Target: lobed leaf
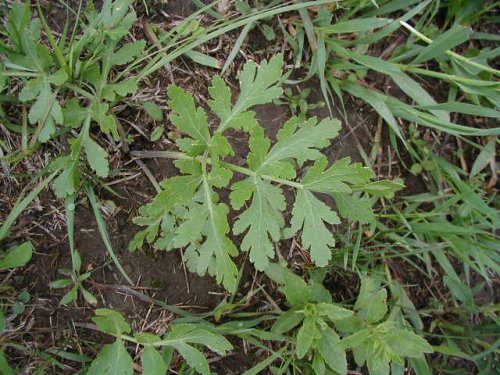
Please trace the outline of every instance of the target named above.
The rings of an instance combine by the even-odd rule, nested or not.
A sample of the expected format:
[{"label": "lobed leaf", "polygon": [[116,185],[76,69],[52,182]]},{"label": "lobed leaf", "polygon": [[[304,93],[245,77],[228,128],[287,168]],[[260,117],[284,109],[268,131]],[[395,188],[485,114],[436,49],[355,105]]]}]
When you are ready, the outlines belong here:
[{"label": "lobed leaf", "polygon": [[143,369],[143,375],[166,375],[168,368],[160,353],[152,346],[146,346],[143,351],[141,356],[141,360]]},{"label": "lobed leaf", "polygon": [[295,168],[288,160],[267,160],[268,153],[271,146],[271,141],[266,137],[262,128],[258,127],[252,131],[249,143],[250,149],[250,153],[247,159],[247,163],[251,170],[264,174],[276,177],[288,179],[294,179],[296,175]]},{"label": "lobed leaf", "polygon": [[302,230],[301,238],[303,247],[310,250],[312,260],[317,266],[321,267],[326,266],[331,258],[331,249],[336,244],[331,231],[326,227],[325,222],[329,224],[339,224],[340,220],[335,212],[329,207],[318,199],[309,191],[305,189],[300,189],[297,193],[296,200],[292,212],[291,226],[294,232]]},{"label": "lobed leaf", "polygon": [[372,222],[375,218],[372,208],[372,204],[370,198],[365,196],[361,197],[356,197],[351,195],[347,193],[333,193],[332,195],[335,201],[338,210],[340,215],[345,218],[365,224]]},{"label": "lobed leaf", "polygon": [[250,259],[257,269],[262,271],[267,268],[269,262],[268,258],[273,258],[275,253],[273,243],[279,240],[282,227],[284,226],[284,221],[282,213],[286,206],[285,198],[281,189],[257,177],[253,177],[237,183],[232,186],[232,194],[243,195],[248,197],[253,196],[252,205],[240,215],[233,228],[233,234],[238,235],[249,229],[243,240],[241,245],[242,251],[250,251]]},{"label": "lobed leaf", "polygon": [[94,102],[90,109],[93,120],[97,122],[103,132],[107,134],[111,134],[115,140],[119,139],[118,129],[115,118],[109,114],[109,104],[103,103]]},{"label": "lobed leaf", "polygon": [[221,121],[217,131],[221,133],[229,128],[240,129],[247,131],[251,131],[257,124],[255,117],[255,113],[247,110],[254,106],[269,103],[278,98],[282,92],[279,82],[282,76],[283,56],[280,54],[273,57],[268,63],[265,59],[257,70],[256,64],[252,61],[246,62],[240,75],[240,93],[237,102],[232,107],[231,98],[231,92],[226,83],[218,75],[213,79],[212,85],[209,89],[211,99],[208,103],[213,112],[217,114]]},{"label": "lobed leaf", "polygon": [[138,41],[124,44],[124,46],[112,54],[109,62],[111,66],[122,65],[133,61],[135,57],[139,56],[142,52],[146,45],[146,43],[143,39]]},{"label": "lobed leaf", "polygon": [[109,173],[109,166],[107,158],[107,154],[105,150],[88,136],[84,140],[83,144],[88,161],[90,166],[98,176],[103,177],[107,177]]},{"label": "lobed leaf", "polygon": [[185,254],[189,268],[201,275],[208,273],[215,275],[218,283],[222,283],[227,290],[232,291],[236,288],[236,278],[238,271],[231,257],[237,255],[238,251],[234,244],[227,236],[230,229],[227,220],[228,206],[222,203],[215,204],[212,200],[213,192],[209,184],[208,179],[204,178],[202,190],[202,203],[188,206],[188,212],[183,223],[179,225],[174,242],[177,247],[191,244]]},{"label": "lobed leaf", "polygon": [[77,161],[68,156],[57,159],[63,163],[62,171],[59,175],[54,181],[53,185],[53,189],[55,194],[58,198],[64,198],[67,196],[75,193],[79,185],[80,179],[80,175],[78,169]]},{"label": "lobed leaf", "polygon": [[194,368],[195,370],[203,375],[211,375],[210,369],[207,360],[202,352],[190,345],[180,342],[173,345],[175,348],[184,359],[190,367]]},{"label": "lobed leaf", "polygon": [[351,188],[346,184],[365,184],[375,176],[372,170],[357,163],[351,164],[351,159],[348,157],[337,161],[326,170],[328,162],[326,157],[320,157],[308,171],[301,182],[305,189],[317,192],[326,193],[351,193]]},{"label": "lobed leaf", "polygon": [[260,164],[256,171],[260,173],[265,173],[270,165],[276,162],[287,159],[295,159],[299,161],[314,160],[319,159],[322,155],[318,149],[325,147],[329,144],[329,141],[337,136],[340,129],[340,122],[336,120],[325,119],[318,123],[316,118],[314,117],[302,123],[296,117],[289,120],[278,133],[278,142],[271,148],[269,152]]},{"label": "lobed leaf", "polygon": [[121,340],[117,340],[112,344],[105,345],[102,351],[97,356],[92,363],[87,373],[89,375],[133,375],[133,361],[124,344]]},{"label": "lobed leaf", "polygon": [[103,308],[94,310],[96,315],[91,319],[101,330],[107,333],[118,335],[125,333],[129,333],[131,331],[131,327],[120,313],[114,310]]},{"label": "lobed leaf", "polygon": [[189,135],[189,136],[205,145],[209,143],[210,139],[210,135],[208,127],[207,115],[202,108],[196,108],[193,96],[183,89],[177,86],[170,86],[168,89],[168,95],[170,99],[168,103],[173,112],[171,119],[172,123],[179,129]]},{"label": "lobed leaf", "polygon": [[279,54],[268,61],[264,60],[258,69],[256,63],[252,61],[248,61],[244,66],[239,78],[240,80],[240,94],[232,112],[234,113],[240,113],[256,105],[269,103],[280,96],[282,92],[282,88],[277,85],[282,76],[283,59],[283,55]]}]

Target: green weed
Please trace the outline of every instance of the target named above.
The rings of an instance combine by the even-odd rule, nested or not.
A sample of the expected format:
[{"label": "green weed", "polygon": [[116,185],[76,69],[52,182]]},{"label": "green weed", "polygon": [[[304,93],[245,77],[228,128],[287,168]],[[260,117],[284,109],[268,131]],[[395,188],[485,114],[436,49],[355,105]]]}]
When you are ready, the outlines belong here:
[{"label": "green weed", "polygon": [[[318,266],[326,266],[331,258],[331,250],[336,243],[328,225],[341,224],[337,213],[316,197],[313,193],[323,193],[333,196],[343,217],[356,217],[363,221],[372,216],[369,195],[380,196],[391,195],[403,186],[399,183],[386,180],[372,182],[373,172],[359,164],[352,164],[349,157],[330,164],[320,151],[341,131],[338,120],[324,120],[319,122],[314,118],[302,121],[297,118],[290,119],[278,133],[278,140],[273,146],[255,119],[255,113],[248,110],[253,106],[270,102],[282,93],[279,83],[282,75],[282,56],[277,56],[268,61],[264,61],[259,68],[252,61],[246,64],[240,75],[240,93],[235,103],[231,103],[231,91],[220,77],[213,78],[209,106],[219,119],[219,125],[212,133],[209,128],[205,111],[195,106],[193,96],[177,86],[171,86],[168,90],[172,112],[171,119],[175,126],[188,135],[175,141],[182,153],[166,152],[165,155],[177,158],[176,165],[183,176],[170,178],[160,183],[162,190],[152,202],[140,210],[141,216],[135,219],[136,224],[148,226],[136,235],[130,246],[131,251],[141,247],[145,239],[161,251],[187,247],[185,256],[189,269],[202,275],[208,272],[230,291],[236,290],[237,268],[231,258],[238,255],[238,250],[228,236],[230,228],[227,218],[229,207],[220,201],[215,189],[228,187],[234,172],[242,174],[247,178],[232,185],[230,199],[232,208],[239,210],[251,199],[251,203],[232,226],[232,232],[237,235],[247,232],[242,241],[241,250],[249,252],[250,261],[261,271],[267,268],[270,259],[275,256],[273,243],[282,239],[284,230],[290,236],[300,231],[303,246],[310,251],[311,260]],[[247,168],[224,162],[222,158],[235,154],[224,133],[229,129],[241,130],[250,134]],[[292,212],[291,227],[286,229],[283,214],[287,204],[280,185],[295,189],[297,193]],[[315,161],[297,182],[298,172],[306,161]],[[362,195],[353,199],[351,192],[358,192]]]},{"label": "green weed", "polygon": [[[499,227],[496,152],[500,130],[496,123],[500,108],[497,36],[475,26],[482,21],[496,25],[495,2],[411,0],[234,1],[234,7],[193,0],[198,10],[168,30],[145,19],[140,21],[150,42],[129,37],[138,19],[132,6],[141,5],[148,15],[154,10],[150,1],[105,0],[98,11],[93,2],[79,2],[74,10],[66,3],[67,19],[61,34],[52,30],[42,2],[3,2],[0,50],[0,129],[7,139],[0,139],[0,166],[8,178],[16,166],[50,148],[45,168],[34,174],[0,227],[0,241],[9,238],[17,220],[46,187],[51,187],[56,197],[63,200],[71,263],[49,287],[66,290],[60,304],[99,304],[90,286],[93,270],[84,266],[75,242],[75,211],[83,199],[92,210],[107,253],[127,284],[134,285],[113,248],[96,190],[99,185],[114,193],[106,182],[121,172],[110,165],[111,145],[121,145],[124,157],[172,158],[180,174],[158,183],[146,166],[144,170],[158,193],[152,201],[142,207],[133,222],[142,227],[128,247],[135,252],[150,244],[157,251],[181,251],[189,271],[212,275],[230,294],[215,309],[198,315],[125,287],[129,295],[178,315],[164,334],[156,335],[133,328],[120,312],[105,308],[96,309],[92,325],[83,325],[115,338],[104,347],[92,341],[79,341],[77,352],[68,347],[37,349],[10,341],[11,320],[24,315],[34,296],[2,284],[0,372],[10,375],[24,370],[8,358],[11,351],[36,359],[35,372],[68,371],[67,361],[79,364],[81,374],[164,374],[170,372],[211,374],[209,352],[225,357],[239,340],[259,350],[259,362],[242,374],[343,374],[366,367],[371,375],[402,374],[409,368],[417,375],[474,371],[481,375],[496,372],[499,350],[497,301],[491,295],[499,271],[498,236]],[[129,99],[147,79],[180,57],[219,73],[208,85],[208,101],[196,103],[193,95],[175,84],[165,89],[169,98],[167,113],[154,101],[136,102]],[[324,151],[341,132],[340,121],[333,119],[334,110],[347,116],[347,100],[372,108],[379,119],[371,153],[361,152],[369,168],[345,158],[331,162]],[[127,152],[133,137],[120,121],[122,108],[144,111],[155,124],[150,141],[173,140],[178,150]],[[279,130],[276,141],[269,138],[252,109],[266,103],[287,104],[293,116]],[[33,257],[33,244],[24,242],[0,254],[0,272],[8,279]],[[398,175],[421,180],[425,190],[406,196],[395,195],[404,187],[404,179],[378,179],[382,154],[389,148],[389,175],[394,164]],[[353,299],[338,300],[325,281],[328,276],[351,273],[362,281],[358,292],[355,283],[346,288]],[[289,52],[261,60],[261,64],[245,48],[255,34]],[[225,58],[196,48],[241,28]],[[233,134],[243,137],[249,150],[245,166],[227,161],[236,154],[229,140]],[[309,93],[317,88],[331,117],[320,121],[308,116],[308,111],[323,104],[309,104]],[[291,259],[292,273],[278,248],[289,239],[300,246],[302,261]],[[250,291],[242,282],[246,259],[236,259],[243,251],[258,272]],[[232,90],[225,76],[242,55],[247,60],[239,73],[239,90]],[[294,86],[316,77],[320,84],[296,92]],[[97,349],[95,358],[83,353],[81,345]],[[19,148],[10,150],[8,138],[19,137]],[[167,120],[177,131],[164,132]]]}]

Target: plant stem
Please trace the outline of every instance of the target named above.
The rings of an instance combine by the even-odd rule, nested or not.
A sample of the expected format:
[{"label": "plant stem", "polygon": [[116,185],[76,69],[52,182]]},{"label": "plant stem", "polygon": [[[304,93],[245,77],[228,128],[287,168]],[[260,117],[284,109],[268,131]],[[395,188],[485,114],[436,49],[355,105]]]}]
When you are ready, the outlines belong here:
[{"label": "plant stem", "polygon": [[43,73],[35,72],[12,71],[7,71],[3,70],[5,71],[0,71],[0,74],[4,76],[19,77],[43,77],[44,75]]},{"label": "plant stem", "polygon": [[498,86],[500,83],[493,81],[483,81],[476,79],[472,79],[461,77],[456,75],[452,75],[434,71],[420,68],[407,65],[403,64],[399,64],[399,68],[404,71],[415,73],[448,81],[453,82],[458,82],[475,86],[478,86],[478,83],[481,83],[480,87],[491,87]]},{"label": "plant stem", "polygon": [[[287,180],[267,175],[259,174],[247,168],[238,166],[230,163],[224,162],[220,162],[220,165],[223,167],[242,174],[249,176],[257,176],[263,179],[292,187],[299,189],[304,187],[301,183]],[[132,151],[131,154],[133,157],[140,158],[167,158],[179,160],[193,159],[194,158],[184,153],[175,151]],[[211,164],[210,158],[206,158],[205,161],[206,164]],[[197,161],[203,162],[201,157],[196,157]]]},{"label": "plant stem", "polygon": [[95,100],[95,96],[91,94],[85,90],[78,86],[70,83],[66,83],[65,86],[70,89],[79,94],[90,100]]}]

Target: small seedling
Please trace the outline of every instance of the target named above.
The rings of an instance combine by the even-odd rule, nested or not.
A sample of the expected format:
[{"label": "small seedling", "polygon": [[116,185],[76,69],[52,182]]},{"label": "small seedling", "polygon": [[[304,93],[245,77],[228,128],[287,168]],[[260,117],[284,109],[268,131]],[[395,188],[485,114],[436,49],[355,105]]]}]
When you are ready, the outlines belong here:
[{"label": "small seedling", "polygon": [[[378,287],[372,278],[363,278],[359,295],[352,311],[332,303],[331,294],[321,285],[321,281],[315,274],[308,283],[292,272],[273,263],[266,273],[270,278],[283,285],[283,291],[291,308],[282,314],[273,325],[272,332],[279,334],[293,332],[296,340],[295,356],[300,360],[304,358],[314,374],[323,375],[328,370],[340,374],[347,374],[346,350],[352,349],[356,363],[360,366],[367,365],[370,375],[389,375],[396,367],[404,368],[405,358],[416,359],[423,358],[425,353],[432,353],[433,349],[423,338],[412,332],[401,327],[392,315],[387,316],[388,311],[387,300],[387,289]],[[398,307],[394,312],[399,313]]]}]

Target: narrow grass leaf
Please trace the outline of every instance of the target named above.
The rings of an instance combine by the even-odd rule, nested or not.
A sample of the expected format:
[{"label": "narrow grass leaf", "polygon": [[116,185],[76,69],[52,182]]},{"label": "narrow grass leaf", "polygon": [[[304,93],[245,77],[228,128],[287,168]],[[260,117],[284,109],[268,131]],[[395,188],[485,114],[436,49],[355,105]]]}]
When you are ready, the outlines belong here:
[{"label": "narrow grass leaf", "polygon": [[221,67],[221,62],[215,58],[206,54],[199,52],[200,51],[190,50],[192,51],[187,51],[184,55],[186,56],[196,63],[202,65],[212,68],[216,69],[220,69]]},{"label": "narrow grass leaf", "polygon": [[283,354],[284,354],[285,348],[281,348],[281,349],[269,356],[265,359],[261,361],[256,365],[249,369],[245,371],[242,375],[257,375],[262,373],[262,371],[266,370],[271,364],[279,358],[282,358]]},{"label": "narrow grass leaf", "polygon": [[319,30],[327,34],[338,33],[338,34],[345,33],[349,33],[362,32],[367,31],[386,26],[393,21],[391,20],[393,19],[372,17],[370,18],[365,18],[355,19],[344,21],[338,22],[330,26],[324,27]]},{"label": "narrow grass leaf", "polygon": [[233,47],[225,62],[223,68],[222,66],[221,74],[224,74],[228,69],[240,51],[242,46],[250,31],[254,27],[254,23],[250,22],[244,26]]},{"label": "narrow grass leaf", "polygon": [[356,83],[348,82],[344,82],[341,87],[348,92],[348,93],[361,99],[372,106],[386,122],[402,142],[406,145],[406,141],[402,135],[400,128],[393,113],[387,104],[384,98],[384,95],[379,94],[371,90],[367,89]]},{"label": "narrow grass leaf", "polygon": [[[404,93],[421,105],[435,105],[437,104],[433,97],[419,84],[409,76],[401,71],[400,67],[397,64],[380,59],[379,58],[366,55],[362,55],[354,52],[350,52],[350,57],[360,64],[371,69],[390,76]],[[450,121],[449,114],[441,110],[430,110],[433,114],[445,121]]]},{"label": "narrow grass leaf", "polygon": [[9,234],[11,227],[19,216],[29,205],[38,195],[45,187],[49,185],[51,181],[55,178],[59,171],[56,171],[50,175],[44,180],[35,187],[23,200],[17,201],[14,207],[10,212],[7,218],[4,222],[0,228],[0,240],[6,238]]},{"label": "narrow grass leaf", "polygon": [[420,105],[414,106],[419,109],[434,110],[441,110],[449,112],[453,112],[466,114],[474,116],[479,116],[500,119],[500,111],[483,106],[473,104],[458,102],[448,102],[444,103],[435,104],[427,105]]},{"label": "narrow grass leaf", "polygon": [[420,64],[439,56],[446,52],[448,50],[450,50],[459,45],[470,39],[473,31],[469,28],[457,25],[450,29],[445,32],[441,34],[431,43],[422,50],[417,57],[413,62],[413,64]]},{"label": "narrow grass leaf", "polygon": [[490,164],[491,161],[494,160],[496,154],[496,150],[497,138],[493,138],[484,146],[474,162],[474,163],[471,169],[469,177],[472,178],[475,176]]},{"label": "narrow grass leaf", "polygon": [[333,97],[330,91],[326,78],[326,63],[328,59],[327,51],[324,38],[318,33],[317,42],[317,50],[315,56],[316,58],[318,75],[320,80],[320,84],[321,90],[329,111],[330,117],[333,117],[332,107]]},{"label": "narrow grass leaf", "polygon": [[106,224],[103,217],[93,189],[89,184],[86,188],[87,195],[91,204],[98,226],[99,231],[102,239],[109,254],[115,265],[124,278],[130,285],[135,285],[132,281],[121,265],[113,249],[109,235],[106,226]]}]

